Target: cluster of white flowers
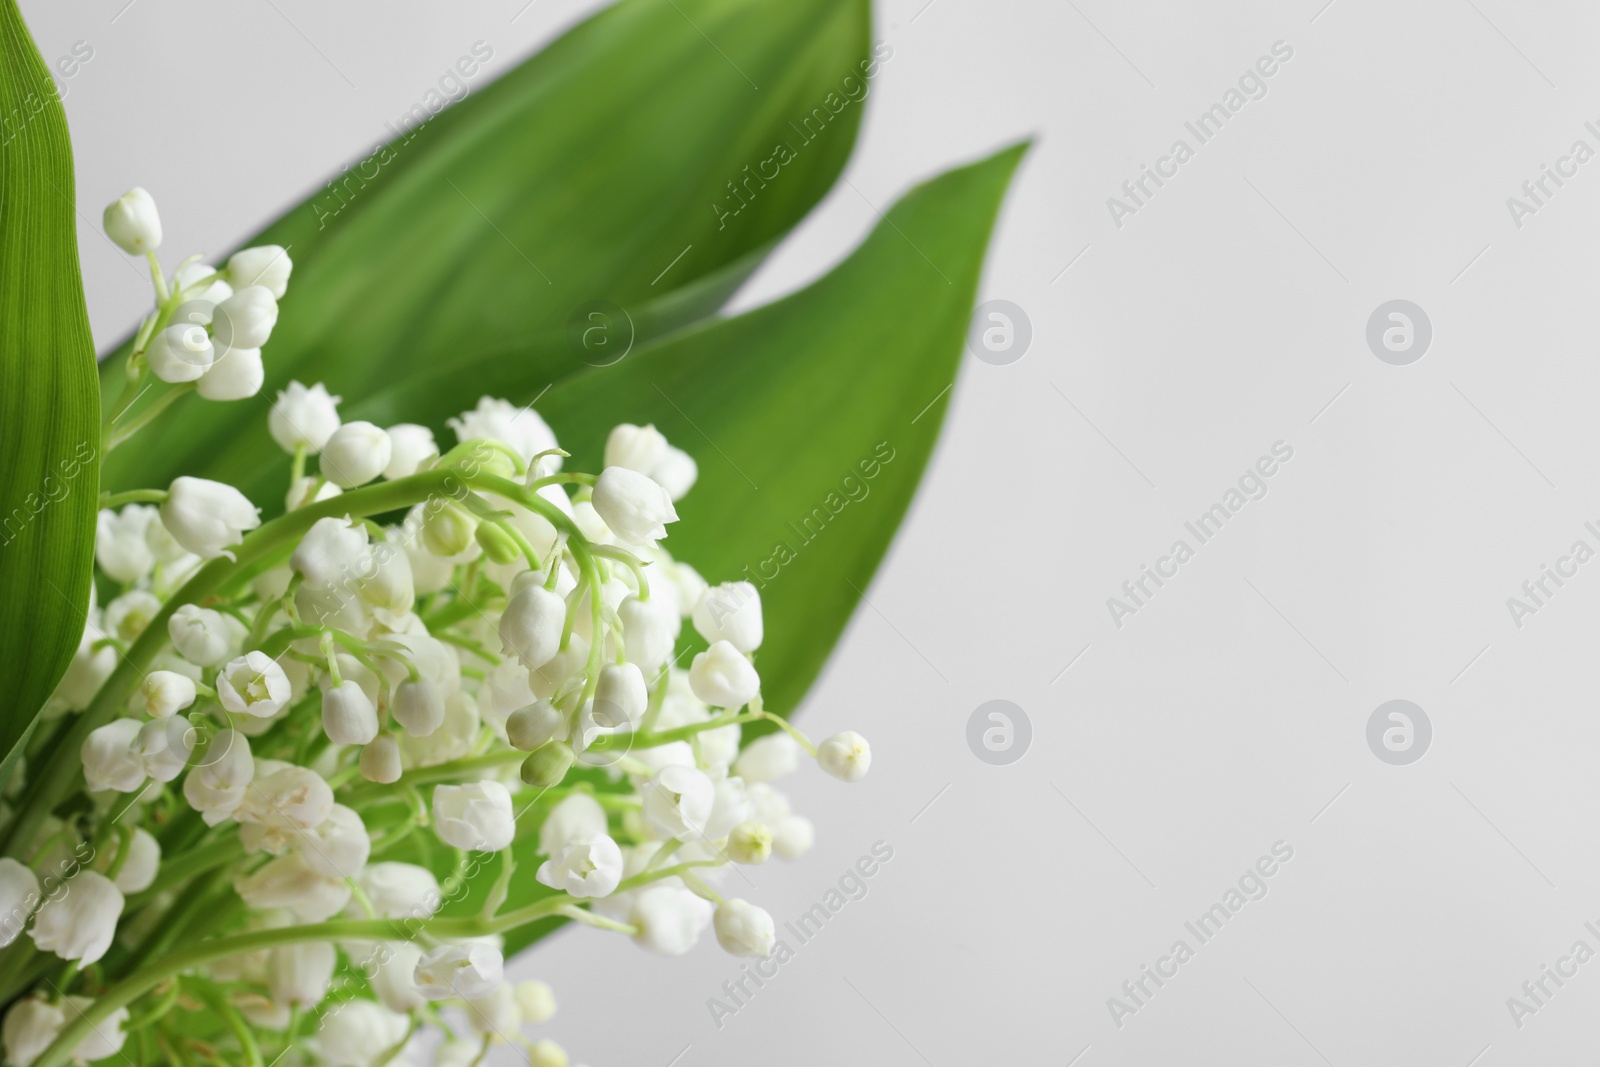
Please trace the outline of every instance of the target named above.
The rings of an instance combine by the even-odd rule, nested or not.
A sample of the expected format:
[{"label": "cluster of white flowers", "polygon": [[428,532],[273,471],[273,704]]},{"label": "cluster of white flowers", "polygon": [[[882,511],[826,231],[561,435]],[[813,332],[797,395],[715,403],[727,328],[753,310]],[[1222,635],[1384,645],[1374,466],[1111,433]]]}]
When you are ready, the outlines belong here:
[{"label": "cluster of white flowers", "polygon": [[[12,858],[0,859],[0,977],[10,1007],[0,1029],[9,1063],[221,1061],[364,1067],[412,1062],[423,1025],[445,1030],[434,1063],[465,1067],[498,1042],[518,1045],[533,1067],[565,1067],[561,1046],[528,1033],[555,1013],[548,986],[503,979],[503,934],[557,916],[625,935],[657,954],[682,955],[710,928],[727,953],[764,958],[775,946],[772,916],[715,888],[730,865],[800,857],[814,833],[774,784],[809,758],[846,783],[867,773],[870,747],[848,730],[815,744],[761,706],[762,599],[749,582],[712,586],[658,544],[696,478],[695,462],[650,426],[616,426],[599,476],[565,472],[554,433],[532,409],[487,397],[449,424],[459,442],[443,452],[428,427],[341,420],[339,396],[295,382],[277,396],[268,427],[293,464],[283,517],[266,523],[242,492],[216,481],[180,476],[167,489],[105,494],[94,548],[106,604],[93,604],[83,641],[7,794]],[[281,248],[246,249],[219,272],[186,263],[169,286],[154,256],[161,228],[149,196],[137,188],[106,210],[106,232],[127,251],[150,254],[159,303],[129,364],[216,400],[260,389],[261,355],[291,268]],[[30,790],[81,767],[85,793],[36,803]],[[543,890],[512,894],[519,841]],[[685,619],[706,645],[683,669],[676,655]],[[742,730],[756,723],[776,728],[745,745]]]}]

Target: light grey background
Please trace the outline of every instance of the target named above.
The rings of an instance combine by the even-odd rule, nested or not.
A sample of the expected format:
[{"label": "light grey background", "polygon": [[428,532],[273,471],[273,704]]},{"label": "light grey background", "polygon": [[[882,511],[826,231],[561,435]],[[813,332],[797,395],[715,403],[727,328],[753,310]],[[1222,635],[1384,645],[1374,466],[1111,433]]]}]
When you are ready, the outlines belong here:
[{"label": "light grey background", "polygon": [[[905,529],[799,721],[816,735],[857,727],[874,742],[873,773],[849,789],[809,768],[790,784],[820,839],[802,863],[760,867],[740,892],[792,920],[878,839],[896,850],[864,900],[849,905],[720,1031],[705,1005],[739,966],[709,941],[687,959],[661,960],[593,930],[555,937],[517,965],[554,983],[563,1009],[547,1030],[587,1064],[879,1063],[1536,1065],[1589,1062],[1600,1033],[1600,961],[1591,961],[1519,1029],[1505,1002],[1600,921],[1595,640],[1600,562],[1591,562],[1519,630],[1505,602],[1600,519],[1600,374],[1593,337],[1600,160],[1591,162],[1518,229],[1505,202],[1600,120],[1593,6],[1458,0],[1126,5],[1100,0],[887,0],[876,30],[896,51],[877,81],[848,179],[739,296],[757,304],[826,270],[910,182],[1032,132],[1040,137],[1007,204],[982,290],[1031,316],[1033,348],[1009,367],[966,359],[941,447]],[[95,56],[67,86],[84,217],[136,182],[162,204],[169,248],[222,251],[359,155],[477,39],[492,43],[500,72],[596,4],[563,0],[370,3],[28,0],[24,6],[47,59],[88,40]],[[1254,501],[1119,630],[1105,604],[1280,439],[1295,453]],[[1119,1030],[1106,1002],[1159,955],[1278,840],[1295,849],[1261,901],[1250,903]],[[1114,226],[1105,200],[1152,163],[1277,40],[1294,58],[1135,215]],[[102,347],[132,325],[148,299],[145,279],[87,225],[81,239],[93,324]],[[1025,707],[1035,732],[1027,757],[1006,768],[982,764],[965,745],[968,714],[996,697]],[[1432,750],[1409,767],[1381,763],[1365,745],[1368,715],[1393,697],[1416,701],[1433,721]],[[1424,359],[1403,368],[1379,362],[1364,342],[1372,309],[1400,297],[1427,310],[1435,335]]]}]

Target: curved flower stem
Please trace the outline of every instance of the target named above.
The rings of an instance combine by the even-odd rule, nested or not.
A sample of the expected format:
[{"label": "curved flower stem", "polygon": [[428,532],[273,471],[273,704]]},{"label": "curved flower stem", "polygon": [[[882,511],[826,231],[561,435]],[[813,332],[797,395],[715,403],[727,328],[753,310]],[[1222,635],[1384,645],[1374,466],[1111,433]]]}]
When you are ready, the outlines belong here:
[{"label": "curved flower stem", "polygon": [[129,503],[164,503],[169,491],[161,489],[137,489],[114,493],[102,493],[98,502],[100,508],[117,508]]},{"label": "curved flower stem", "polygon": [[145,409],[124,423],[114,422],[109,425],[105,445],[106,452],[115,449],[157,418],[176,401],[196,388],[194,383],[183,383],[175,386],[159,396]]}]

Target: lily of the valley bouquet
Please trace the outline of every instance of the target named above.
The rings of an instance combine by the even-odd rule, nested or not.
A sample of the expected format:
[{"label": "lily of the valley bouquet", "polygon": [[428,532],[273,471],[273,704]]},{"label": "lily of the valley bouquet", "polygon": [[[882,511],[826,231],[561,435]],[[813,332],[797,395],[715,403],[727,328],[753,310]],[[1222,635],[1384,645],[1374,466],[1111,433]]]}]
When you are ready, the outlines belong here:
[{"label": "lily of the valley bouquet", "polygon": [[[8,1007],[0,1031],[14,1067],[52,1067],[124,1056],[138,1063],[308,1063],[360,1067],[403,1062],[419,1029],[444,1031],[436,1064],[476,1064],[494,1044],[518,1045],[534,1067],[564,1067],[568,1053],[545,1033],[556,1002],[546,983],[505,980],[500,936],[556,916],[629,937],[656,954],[682,955],[708,930],[730,954],[766,958],[775,943],[770,914],[717,888],[729,865],[799,858],[812,844],[812,828],[773,784],[806,756],[847,783],[867,773],[871,750],[860,735],[844,731],[817,744],[763,707],[756,658],[764,636],[760,594],[749,581],[712,585],[660,545],[698,469],[652,426],[616,425],[598,475],[564,470],[566,454],[535,410],[488,396],[449,423],[458,440],[441,446],[423,425],[344,421],[324,385],[293,382],[270,409],[270,433],[284,453],[285,514],[266,523],[238,488],[198,477],[103,492],[95,540],[96,594],[83,639],[11,784],[10,837],[21,849],[0,861],[0,939]],[[190,258],[168,276],[158,258],[162,229],[152,197],[137,187],[105,209],[104,232],[125,251],[148,258],[157,298],[128,355],[125,394],[103,428],[105,448],[137,448],[137,432],[186,391],[220,403],[253,397],[293,261],[280,246],[245,248],[217,269]],[[518,839],[537,839],[541,898],[508,901]],[[438,918],[485,865],[499,873],[473,915]],[[682,664],[672,654],[686,618],[709,646]],[[197,1038],[182,1016],[199,1010],[223,1025]],[[741,750],[741,728],[761,721],[781,728]],[[158,391],[137,417],[125,413],[147,390]]]}]

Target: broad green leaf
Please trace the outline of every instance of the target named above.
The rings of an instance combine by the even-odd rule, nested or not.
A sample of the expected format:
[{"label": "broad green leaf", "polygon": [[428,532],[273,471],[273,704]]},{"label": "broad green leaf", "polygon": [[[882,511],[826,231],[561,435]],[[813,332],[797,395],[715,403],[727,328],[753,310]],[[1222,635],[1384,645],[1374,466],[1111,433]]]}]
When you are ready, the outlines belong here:
[{"label": "broad green leaf", "polygon": [[[533,393],[591,360],[607,361],[615,347],[592,353],[568,342],[568,322],[601,300],[626,310],[640,341],[709,314],[832,185],[854,143],[872,59],[867,0],[621,0],[492,84],[370,156],[249,242],[285,245],[296,266],[274,335],[264,350],[267,385],[253,400],[219,404],[188,396],[107,463],[108,485],[161,487],[178,474],[202,475],[238,485],[271,513],[282,508],[282,458],[266,432],[266,411],[288,380],[321,381],[347,400],[347,417],[381,387],[426,373],[447,384],[454,415],[489,390],[453,368],[510,345],[525,353],[517,372]],[[104,370],[108,398],[121,390],[119,358]],[[622,345],[627,322],[614,315],[606,340]],[[508,60],[496,56],[480,78]]]},{"label": "broad green leaf", "polygon": [[[888,548],[935,444],[957,370],[992,223],[1025,146],[1018,146],[919,186],[899,202],[859,248],[825,277],[798,293],[748,314],[691,329],[606,369],[588,371],[558,383],[539,405],[580,469],[594,469],[609,427],[620,421],[651,422],[697,457],[700,481],[683,501],[666,545],[713,581],[746,578],[761,587],[767,635],[756,657],[768,709],[792,712],[816,677]],[[534,899],[544,891],[531,878],[537,864],[526,841],[511,899]],[[508,949],[522,947],[539,931],[523,931],[509,937]]]},{"label": "broad green leaf", "polygon": [[77,253],[73,163],[65,115],[52,81],[13,0],[0,0],[0,458],[0,605],[0,685],[7,707],[0,719],[0,782],[10,775],[19,740],[30,730],[37,712],[62,675],[83,633],[89,597],[98,489],[99,413],[98,384]]}]

